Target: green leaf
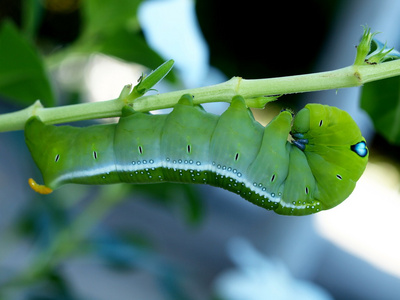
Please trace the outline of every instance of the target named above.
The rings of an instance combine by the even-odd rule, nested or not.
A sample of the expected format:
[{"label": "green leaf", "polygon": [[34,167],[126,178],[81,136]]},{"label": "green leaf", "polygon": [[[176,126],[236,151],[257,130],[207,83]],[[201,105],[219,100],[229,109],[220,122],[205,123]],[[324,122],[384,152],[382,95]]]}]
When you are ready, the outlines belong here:
[{"label": "green leaf", "polygon": [[47,73],[46,72],[43,61],[40,56],[23,36],[18,31],[16,27],[11,22],[7,21],[2,24],[0,31],[0,94],[21,104],[28,105],[34,103],[38,98],[46,106],[54,106],[54,97]]},{"label": "green leaf", "polygon": [[172,70],[174,63],[172,59],[165,62],[156,69],[153,71],[148,75],[143,75],[138,84],[135,86],[131,95],[141,96],[151,89],[155,85],[160,81]]},{"label": "green leaf", "polygon": [[368,113],[372,120],[376,131],[386,138],[391,143],[400,145],[400,76],[399,76],[368,83],[363,86],[361,97],[361,107]]}]

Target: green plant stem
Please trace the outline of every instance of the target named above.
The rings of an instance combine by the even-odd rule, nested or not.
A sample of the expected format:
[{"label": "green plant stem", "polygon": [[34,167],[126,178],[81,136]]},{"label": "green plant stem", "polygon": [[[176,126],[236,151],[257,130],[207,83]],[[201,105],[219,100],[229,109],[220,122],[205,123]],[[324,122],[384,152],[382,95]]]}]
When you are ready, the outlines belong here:
[{"label": "green plant stem", "polygon": [[271,100],[262,96],[280,95],[285,94],[307,92],[360,86],[368,82],[400,75],[400,59],[375,65],[354,65],[332,71],[274,78],[247,80],[239,77],[235,77],[223,83],[211,86],[177,91],[160,94],[144,96],[134,99],[128,96],[101,102],[79,104],[52,108],[43,108],[40,104],[36,103],[30,107],[14,113],[0,115],[0,132],[16,130],[22,130],[27,119],[33,115],[39,116],[44,123],[55,124],[89,119],[115,117],[120,116],[122,107],[130,103],[136,111],[145,111],[173,107],[182,95],[187,93],[194,95],[194,102],[198,104],[210,102],[230,102],[234,95],[242,95],[246,100],[249,107],[261,107]]}]

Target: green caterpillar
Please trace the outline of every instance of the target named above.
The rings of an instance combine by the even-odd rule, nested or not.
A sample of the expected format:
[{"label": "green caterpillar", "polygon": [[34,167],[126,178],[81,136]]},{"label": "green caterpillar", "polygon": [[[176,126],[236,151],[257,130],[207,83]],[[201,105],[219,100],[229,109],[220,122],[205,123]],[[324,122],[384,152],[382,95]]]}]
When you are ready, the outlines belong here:
[{"label": "green caterpillar", "polygon": [[141,184],[167,182],[198,183],[221,187],[238,194],[252,203],[285,215],[307,215],[331,208],[342,202],[350,195],[366,166],[368,158],[368,149],[359,129],[348,113],[337,108],[318,104],[309,104],[297,114],[294,120],[291,112],[284,110],[265,127],[256,122],[241,96],[235,96],[227,110],[220,116],[205,112],[201,106],[193,105],[192,96],[184,94],[169,115],[155,115],[137,112],[125,106],[118,124],[98,125],[81,128],[66,126],[44,125],[37,116],[26,121],[25,139],[35,161],[43,175],[45,186],[38,184],[30,179],[31,186],[36,192],[47,193],[66,183],[94,184],[107,184],[121,182]]}]

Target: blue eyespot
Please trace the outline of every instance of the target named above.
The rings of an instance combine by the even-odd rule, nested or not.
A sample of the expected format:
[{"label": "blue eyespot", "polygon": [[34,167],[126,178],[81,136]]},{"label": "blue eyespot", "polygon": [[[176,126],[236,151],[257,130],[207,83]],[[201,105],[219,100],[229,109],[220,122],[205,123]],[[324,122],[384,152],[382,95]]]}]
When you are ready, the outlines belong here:
[{"label": "blue eyespot", "polygon": [[355,153],[361,157],[365,157],[368,153],[368,150],[365,142],[363,141],[351,146],[351,150],[355,152]]}]

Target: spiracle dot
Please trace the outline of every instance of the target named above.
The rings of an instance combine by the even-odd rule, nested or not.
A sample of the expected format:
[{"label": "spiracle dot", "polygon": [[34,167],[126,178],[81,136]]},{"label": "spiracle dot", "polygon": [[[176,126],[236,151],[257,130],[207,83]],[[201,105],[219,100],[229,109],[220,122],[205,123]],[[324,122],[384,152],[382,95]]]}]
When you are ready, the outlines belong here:
[{"label": "spiracle dot", "polygon": [[197,160],[196,165],[200,166],[198,165],[201,165],[201,163],[202,162],[198,161]]},{"label": "spiracle dot", "polygon": [[151,164],[155,163],[154,162],[154,160],[150,159],[149,162]]}]

